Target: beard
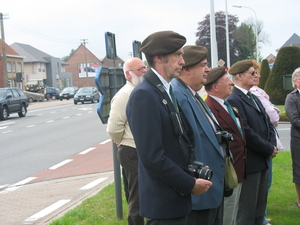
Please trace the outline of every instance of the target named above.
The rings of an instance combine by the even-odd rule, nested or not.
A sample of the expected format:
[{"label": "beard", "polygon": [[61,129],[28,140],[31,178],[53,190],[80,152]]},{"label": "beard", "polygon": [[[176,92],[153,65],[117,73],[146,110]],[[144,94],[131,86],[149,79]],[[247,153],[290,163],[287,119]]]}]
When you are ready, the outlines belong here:
[{"label": "beard", "polygon": [[132,81],[131,82],[136,86],[142,82],[143,80],[143,74],[140,76],[135,75],[135,74],[130,71],[130,75],[132,76]]}]

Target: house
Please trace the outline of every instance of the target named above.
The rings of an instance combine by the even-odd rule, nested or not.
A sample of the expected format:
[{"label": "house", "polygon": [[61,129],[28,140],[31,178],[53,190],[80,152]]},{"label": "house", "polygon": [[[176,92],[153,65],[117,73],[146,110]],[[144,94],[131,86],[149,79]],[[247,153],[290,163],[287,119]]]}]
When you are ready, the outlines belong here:
[{"label": "house", "polygon": [[295,32],[281,47],[281,48],[284,47],[291,46],[295,46],[300,47],[300,38]]},{"label": "house", "polygon": [[[22,88],[23,87],[23,83],[22,79],[21,79],[17,81],[17,73],[19,73],[23,74],[23,57],[18,54],[15,50],[5,43],[6,67],[6,73],[4,73],[4,64],[3,49],[1,46],[0,52],[1,56],[0,61],[0,88],[7,87],[18,87]],[[2,43],[2,39],[0,39],[0,44],[2,47],[3,41]]]},{"label": "house", "polygon": [[66,86],[72,86],[72,78],[71,73],[65,72],[65,67],[67,64],[59,58],[54,57],[35,48],[29,45],[25,44],[18,43],[14,43],[10,45],[20,56],[24,57],[24,68],[23,77],[25,85],[33,83],[41,83],[46,86],[59,88],[61,89]]},{"label": "house", "polygon": [[108,59],[105,57],[101,60],[96,57],[92,52],[87,49],[85,45],[81,44],[73,53],[68,60],[65,70],[72,74],[73,85],[78,87],[89,86],[96,86],[94,80],[98,70],[98,67],[101,66],[114,67],[114,65],[117,67],[122,67],[124,62],[118,56],[116,60]]}]

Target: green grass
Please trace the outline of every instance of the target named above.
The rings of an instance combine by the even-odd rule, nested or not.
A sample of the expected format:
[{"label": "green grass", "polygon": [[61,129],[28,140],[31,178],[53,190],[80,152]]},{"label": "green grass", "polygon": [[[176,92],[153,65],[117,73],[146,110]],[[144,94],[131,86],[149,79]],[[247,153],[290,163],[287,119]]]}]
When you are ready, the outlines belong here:
[{"label": "green grass", "polygon": [[[294,183],[292,183],[292,169],[290,151],[280,151],[273,160],[273,180],[268,199],[268,213],[267,217],[272,219],[271,225],[295,225],[300,224],[300,209],[296,207],[296,195]],[[52,222],[50,225],[96,225],[100,224],[111,225],[127,225],[127,204],[124,196],[123,199],[123,215],[124,219],[120,220],[116,218],[114,191],[114,185],[112,184],[105,188],[96,195],[84,201],[83,203],[67,213],[59,219]]]}]

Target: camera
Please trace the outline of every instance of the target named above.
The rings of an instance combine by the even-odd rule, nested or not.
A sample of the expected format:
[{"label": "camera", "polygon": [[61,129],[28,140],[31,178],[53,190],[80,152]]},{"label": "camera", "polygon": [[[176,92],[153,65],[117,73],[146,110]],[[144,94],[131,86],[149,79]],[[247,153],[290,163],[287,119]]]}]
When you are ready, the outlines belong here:
[{"label": "camera", "polygon": [[215,133],[217,139],[219,144],[226,143],[228,143],[234,140],[233,135],[229,133],[226,131],[219,131]]},{"label": "camera", "polygon": [[203,167],[203,163],[198,161],[193,161],[189,163],[186,169],[185,170],[188,174],[196,178],[200,178],[211,181],[213,175],[213,171],[207,168],[205,168]]}]

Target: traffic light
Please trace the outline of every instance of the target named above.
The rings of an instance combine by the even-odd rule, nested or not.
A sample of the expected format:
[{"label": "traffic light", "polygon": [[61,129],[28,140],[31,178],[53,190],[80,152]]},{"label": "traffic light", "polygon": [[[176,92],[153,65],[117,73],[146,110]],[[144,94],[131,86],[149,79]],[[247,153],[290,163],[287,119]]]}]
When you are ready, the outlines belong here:
[{"label": "traffic light", "polygon": [[22,82],[23,78],[22,79],[22,74],[23,73],[19,72],[15,74],[17,75],[16,76],[17,82]]}]

